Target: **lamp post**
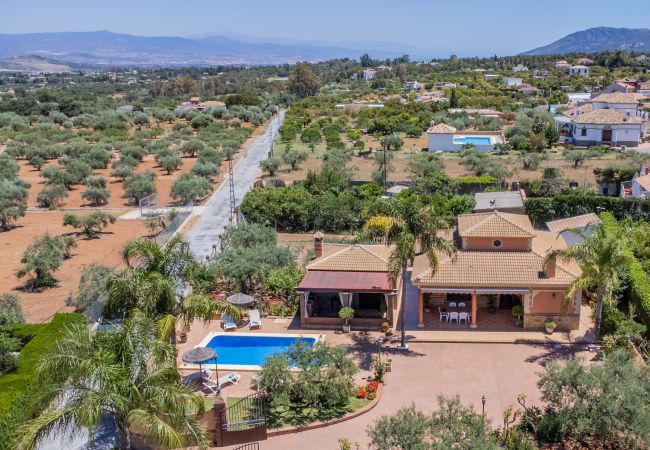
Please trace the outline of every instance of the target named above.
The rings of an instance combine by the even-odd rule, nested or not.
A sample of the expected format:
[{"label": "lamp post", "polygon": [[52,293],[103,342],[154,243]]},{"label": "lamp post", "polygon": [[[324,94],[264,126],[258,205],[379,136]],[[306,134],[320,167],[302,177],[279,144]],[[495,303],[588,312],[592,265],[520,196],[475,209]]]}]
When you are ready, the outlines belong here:
[{"label": "lamp post", "polygon": [[220,397],[220,386],[218,368],[218,355],[215,351],[215,358],[214,356],[215,366],[215,374],[217,387],[216,388],[216,396],[219,397]]},{"label": "lamp post", "polygon": [[484,419],[485,417],[485,410],[486,398],[484,394],[481,398],[482,406],[482,415]]}]

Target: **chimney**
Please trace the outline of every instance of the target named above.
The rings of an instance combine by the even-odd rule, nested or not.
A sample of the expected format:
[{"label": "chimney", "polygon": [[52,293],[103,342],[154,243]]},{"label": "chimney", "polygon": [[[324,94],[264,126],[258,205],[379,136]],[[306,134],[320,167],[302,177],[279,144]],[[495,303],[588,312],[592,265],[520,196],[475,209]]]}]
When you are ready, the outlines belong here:
[{"label": "chimney", "polygon": [[544,272],[547,278],[554,278],[556,273],[556,269],[557,263],[555,256],[554,258],[547,260],[544,267]]},{"label": "chimney", "polygon": [[323,241],[324,235],[323,233],[319,231],[314,234],[314,256],[315,258],[319,258],[323,256]]}]

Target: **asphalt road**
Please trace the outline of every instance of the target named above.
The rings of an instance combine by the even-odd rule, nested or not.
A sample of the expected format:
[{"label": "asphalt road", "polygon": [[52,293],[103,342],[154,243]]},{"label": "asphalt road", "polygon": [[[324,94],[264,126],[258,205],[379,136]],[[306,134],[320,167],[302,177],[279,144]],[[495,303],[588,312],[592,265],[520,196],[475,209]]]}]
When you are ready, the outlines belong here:
[{"label": "asphalt road", "polygon": [[[224,230],[225,226],[229,224],[230,212],[230,198],[229,177],[227,174],[225,179],[206,203],[204,211],[187,235],[191,251],[200,260],[213,253],[212,244],[218,244],[219,236]],[[239,207],[245,195],[252,187],[260,171],[259,163],[267,158],[271,143],[284,119],[284,110],[273,118],[264,133],[260,135],[244,149],[245,155],[237,164],[234,169],[235,199],[235,205]]]}]

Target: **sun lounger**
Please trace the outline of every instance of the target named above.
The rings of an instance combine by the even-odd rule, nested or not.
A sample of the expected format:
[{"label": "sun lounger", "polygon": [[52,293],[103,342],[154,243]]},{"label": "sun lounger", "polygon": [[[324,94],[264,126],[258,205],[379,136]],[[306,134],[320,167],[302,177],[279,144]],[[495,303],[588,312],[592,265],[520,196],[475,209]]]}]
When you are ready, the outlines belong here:
[{"label": "sun lounger", "polygon": [[210,377],[203,380],[203,386],[207,389],[216,394],[218,390],[229,384],[237,385],[241,379],[241,375],[235,372],[232,372],[216,380]]},{"label": "sun lounger", "polygon": [[225,332],[226,331],[233,330],[237,331],[237,325],[233,318],[231,316],[227,315],[223,315],[221,322],[221,325]]},{"label": "sun lounger", "polygon": [[249,329],[255,327],[262,329],[262,324],[259,310],[255,309],[254,310],[250,310],[248,311],[249,321]]}]

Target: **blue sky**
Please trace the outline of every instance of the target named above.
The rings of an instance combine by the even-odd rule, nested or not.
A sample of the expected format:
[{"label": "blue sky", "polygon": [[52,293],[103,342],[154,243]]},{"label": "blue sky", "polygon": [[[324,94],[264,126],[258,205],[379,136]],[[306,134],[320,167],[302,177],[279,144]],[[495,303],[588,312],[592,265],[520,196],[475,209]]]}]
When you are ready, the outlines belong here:
[{"label": "blue sky", "polygon": [[404,51],[418,47],[438,56],[446,56],[452,53],[465,56],[500,54],[513,54],[546,44],[571,32],[595,26],[605,26],[639,28],[648,27],[647,14],[647,0],[628,0],[622,9],[614,8],[617,14],[608,14],[613,4],[606,0],[519,0],[456,0],[452,1],[420,0],[394,1],[370,0],[228,0],[3,0],[0,9],[0,33],[20,33],[54,31],[86,31],[103,30],[142,35],[189,36],[199,34],[231,34],[333,42],[342,41],[373,41],[405,43]]}]

